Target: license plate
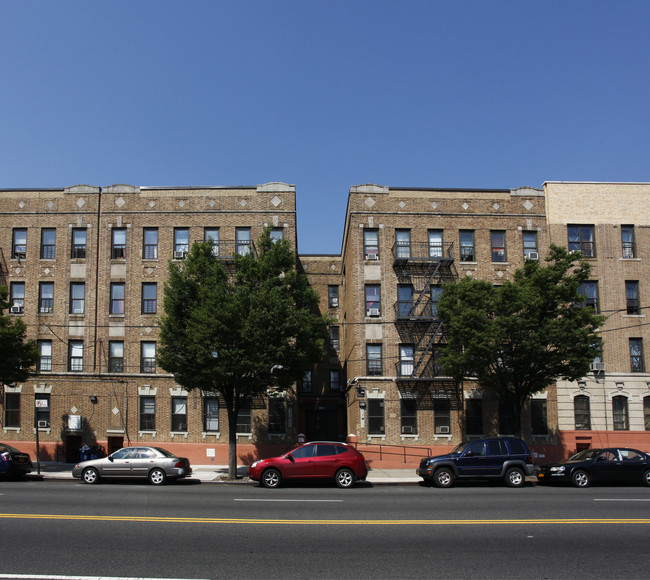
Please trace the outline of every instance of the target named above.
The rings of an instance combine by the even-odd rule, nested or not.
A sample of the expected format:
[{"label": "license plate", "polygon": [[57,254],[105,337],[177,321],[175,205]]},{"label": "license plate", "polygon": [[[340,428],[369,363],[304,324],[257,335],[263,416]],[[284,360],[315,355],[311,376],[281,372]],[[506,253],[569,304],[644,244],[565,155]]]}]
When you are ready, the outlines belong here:
[{"label": "license plate", "polygon": [[18,457],[17,460],[17,462],[21,463],[25,463],[26,461],[27,460],[23,457]]}]

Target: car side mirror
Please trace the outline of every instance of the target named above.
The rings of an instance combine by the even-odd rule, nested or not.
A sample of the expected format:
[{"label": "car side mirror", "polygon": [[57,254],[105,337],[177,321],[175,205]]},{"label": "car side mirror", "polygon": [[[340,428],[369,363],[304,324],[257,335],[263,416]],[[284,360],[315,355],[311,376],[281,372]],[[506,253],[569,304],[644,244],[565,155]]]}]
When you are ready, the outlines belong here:
[{"label": "car side mirror", "polygon": [[470,457],[474,455],[472,451],[468,451],[465,453],[465,457]]},{"label": "car side mirror", "polygon": [[293,462],[294,462],[294,459],[291,453],[288,453],[286,456],[286,458]]},{"label": "car side mirror", "polygon": [[110,461],[113,462],[114,460],[113,456],[111,455],[110,455],[106,458]]}]

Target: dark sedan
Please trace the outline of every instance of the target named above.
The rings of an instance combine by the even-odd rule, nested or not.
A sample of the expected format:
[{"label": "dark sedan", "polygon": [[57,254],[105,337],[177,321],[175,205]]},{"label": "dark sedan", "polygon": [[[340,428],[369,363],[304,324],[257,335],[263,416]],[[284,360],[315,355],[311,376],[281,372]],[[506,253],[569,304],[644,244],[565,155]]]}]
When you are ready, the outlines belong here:
[{"label": "dark sedan", "polygon": [[123,448],[104,458],[82,462],[76,465],[72,471],[73,477],[82,479],[84,483],[92,484],[96,483],[102,478],[147,478],[152,485],[162,485],[168,480],[180,479],[191,475],[192,471],[188,458],[178,457],[172,453],[160,447],[151,447],[139,446]]},{"label": "dark sedan", "polygon": [[32,471],[32,463],[29,454],[24,453],[13,447],[5,444],[0,443],[0,477],[16,478],[24,476]]},{"label": "dark sedan", "polygon": [[569,482],[578,487],[588,487],[592,482],[609,483],[626,483],[650,485],[650,456],[636,449],[624,448],[600,448],[580,451],[565,461],[542,465],[537,476],[540,483]]}]

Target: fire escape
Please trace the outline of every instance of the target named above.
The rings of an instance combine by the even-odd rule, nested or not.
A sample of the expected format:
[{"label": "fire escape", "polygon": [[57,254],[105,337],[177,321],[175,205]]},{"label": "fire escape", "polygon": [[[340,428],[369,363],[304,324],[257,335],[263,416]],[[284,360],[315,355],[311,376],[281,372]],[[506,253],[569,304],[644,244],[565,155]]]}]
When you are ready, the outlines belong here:
[{"label": "fire escape", "polygon": [[441,366],[435,362],[446,342],[443,325],[438,316],[437,303],[442,291],[442,284],[457,279],[451,243],[442,243],[435,245],[427,243],[396,243],[393,247],[393,266],[398,282],[398,300],[395,305],[395,325],[401,341],[398,361],[396,365],[396,383],[403,397],[417,397],[420,402],[434,405],[435,400],[448,400],[451,408],[460,408],[461,402],[459,388],[450,376],[446,376]]}]

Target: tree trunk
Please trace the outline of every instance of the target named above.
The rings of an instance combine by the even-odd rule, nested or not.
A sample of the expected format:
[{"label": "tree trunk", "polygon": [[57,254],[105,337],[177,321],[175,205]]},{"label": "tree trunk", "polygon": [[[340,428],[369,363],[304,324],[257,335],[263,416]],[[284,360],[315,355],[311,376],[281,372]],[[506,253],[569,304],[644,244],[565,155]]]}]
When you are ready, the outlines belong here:
[{"label": "tree trunk", "polygon": [[237,420],[238,412],[233,409],[232,405],[228,405],[228,437],[229,435],[228,443],[229,447],[228,462],[228,479],[233,480],[237,478]]}]

